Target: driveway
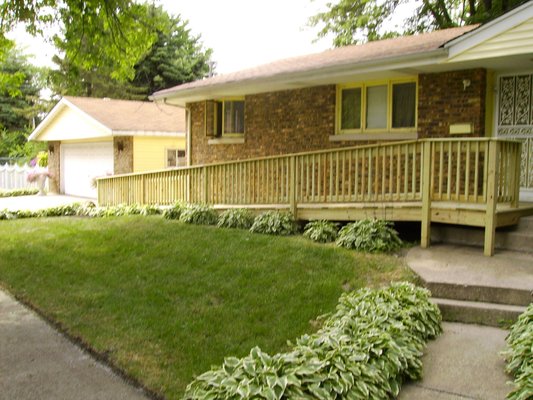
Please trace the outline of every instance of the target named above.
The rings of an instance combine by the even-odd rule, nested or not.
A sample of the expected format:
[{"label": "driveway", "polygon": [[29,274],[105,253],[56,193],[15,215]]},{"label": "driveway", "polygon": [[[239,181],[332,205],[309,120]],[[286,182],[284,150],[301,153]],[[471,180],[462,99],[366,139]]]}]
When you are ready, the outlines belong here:
[{"label": "driveway", "polygon": [[42,196],[37,195],[10,197],[0,198],[0,210],[6,209],[10,211],[25,210],[29,210],[33,211],[48,208],[75,203],[83,203],[88,201],[92,201],[96,203],[96,199],[83,198],[64,195],[49,194]]}]

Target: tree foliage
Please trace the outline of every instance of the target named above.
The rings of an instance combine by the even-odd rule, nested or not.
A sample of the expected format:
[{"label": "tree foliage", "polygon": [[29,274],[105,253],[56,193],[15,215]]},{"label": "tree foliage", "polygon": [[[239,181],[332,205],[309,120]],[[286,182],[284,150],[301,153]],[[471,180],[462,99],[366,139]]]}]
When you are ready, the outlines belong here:
[{"label": "tree foliage", "polygon": [[124,79],[119,78],[124,75],[115,73],[120,69],[120,58],[114,52],[108,53],[106,49],[102,50],[91,41],[83,42],[81,52],[91,54],[100,54],[93,62],[81,64],[68,52],[69,44],[67,39],[70,35],[67,30],[64,35],[55,37],[56,47],[61,50],[62,56],[56,55],[53,60],[60,68],[51,75],[52,85],[56,93],[94,97],[108,97],[128,99],[144,99],[155,91],[204,77],[208,70],[208,61],[212,50],[204,50],[199,37],[191,34],[186,21],[182,21],[179,16],[171,16],[160,7],[143,4],[137,6],[137,19],[139,24],[150,24],[153,28],[156,39],[146,51],[138,57],[130,74]]},{"label": "tree foliage", "polygon": [[1,32],[7,32],[19,23],[23,23],[31,34],[42,34],[44,29],[49,26],[60,27],[63,37],[61,50],[71,63],[86,70],[98,69],[110,59],[116,60],[112,73],[113,77],[120,81],[133,78],[135,64],[150,48],[157,37],[153,22],[143,15],[143,7],[131,0],[11,0],[2,2],[0,6]]},{"label": "tree foliage", "polygon": [[[418,33],[477,23],[482,23],[492,20],[520,4],[526,0],[424,0],[420,1],[408,0],[338,0],[333,3],[328,3],[328,9],[310,18],[309,22],[311,26],[317,26],[321,27],[317,37],[333,36],[333,45],[337,47],[369,41],[378,40],[399,35]],[[410,5],[414,10],[412,16],[407,18],[396,26],[391,26],[390,21],[397,11],[399,6]]]},{"label": "tree foliage", "polygon": [[15,45],[4,48],[3,56],[0,60],[0,75],[13,77],[7,85],[0,84],[0,157],[18,157],[30,155],[38,149],[31,145],[27,145],[27,137],[38,120],[46,105],[39,98],[40,92],[44,85],[44,79],[45,71],[32,65],[26,56]]}]

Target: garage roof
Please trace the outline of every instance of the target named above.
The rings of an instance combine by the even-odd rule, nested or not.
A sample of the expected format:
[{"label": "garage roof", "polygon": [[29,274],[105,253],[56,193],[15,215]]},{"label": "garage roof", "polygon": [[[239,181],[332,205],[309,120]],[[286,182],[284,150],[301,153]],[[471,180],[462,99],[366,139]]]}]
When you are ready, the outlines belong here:
[{"label": "garage roof", "polygon": [[93,98],[64,96],[31,134],[28,140],[39,140],[39,137],[56,118],[67,108],[77,113],[81,118],[90,119],[108,132],[109,136],[178,136],[185,135],[185,109],[159,103],[105,98]]}]

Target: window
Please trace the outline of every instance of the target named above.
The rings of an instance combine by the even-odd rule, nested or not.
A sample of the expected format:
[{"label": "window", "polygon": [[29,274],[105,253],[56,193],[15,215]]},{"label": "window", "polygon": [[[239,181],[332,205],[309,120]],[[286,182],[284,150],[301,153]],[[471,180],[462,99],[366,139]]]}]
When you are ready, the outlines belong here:
[{"label": "window", "polygon": [[397,130],[412,131],[416,126],[416,107],[417,85],[415,80],[409,81],[391,81],[373,84],[357,84],[338,87],[337,100],[337,133],[357,133],[392,132]]},{"label": "window", "polygon": [[406,83],[398,83],[392,85],[392,128],[403,128],[414,127],[416,123],[415,121],[416,99],[416,82],[408,82]]},{"label": "window", "polygon": [[225,100],[215,102],[215,109],[214,128],[215,136],[242,136],[244,133],[244,113],[245,107],[244,100]]},{"label": "window", "polygon": [[387,114],[388,100],[387,102],[388,90],[387,85],[380,85],[378,86],[371,86],[367,87],[366,94],[367,103],[366,112],[366,129],[387,129]]},{"label": "window", "polygon": [[185,150],[171,149],[167,149],[167,155],[166,166],[169,167],[179,167],[186,166],[186,154]]},{"label": "window", "polygon": [[341,115],[341,130],[354,129],[361,129],[361,111],[362,103],[361,92],[361,88],[350,88],[342,90],[341,94],[342,98]]}]

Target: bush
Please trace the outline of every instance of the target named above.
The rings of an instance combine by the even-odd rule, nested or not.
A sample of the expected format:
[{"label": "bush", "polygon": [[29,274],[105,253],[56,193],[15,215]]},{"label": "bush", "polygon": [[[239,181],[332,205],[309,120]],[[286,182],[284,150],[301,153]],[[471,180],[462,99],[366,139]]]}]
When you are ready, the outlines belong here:
[{"label": "bush", "polygon": [[139,214],[145,216],[155,215],[159,215],[163,213],[163,211],[160,206],[156,205],[146,205],[142,206],[139,206]]},{"label": "bush", "polygon": [[254,216],[252,212],[246,209],[238,208],[236,209],[229,209],[222,212],[218,219],[217,226],[227,228],[250,229],[254,221]]},{"label": "bush", "polygon": [[394,398],[398,395],[402,381],[406,378],[417,379],[421,377],[421,362],[422,350],[427,340],[436,337],[441,331],[441,316],[437,307],[429,301],[429,292],[408,283],[392,284],[389,288],[377,290],[366,289],[342,295],[335,313],[329,317],[318,332],[300,337],[289,352],[270,356],[256,347],[245,357],[240,359],[233,357],[226,358],[221,368],[215,368],[197,377],[186,389],[184,399],[381,399]]},{"label": "bush", "polygon": [[390,252],[398,249],[402,244],[397,232],[393,228],[390,222],[374,219],[365,219],[348,224],[341,228],[336,243],[338,246],[372,253],[377,252]]},{"label": "bush", "polygon": [[295,220],[291,213],[275,211],[268,211],[259,215],[255,218],[250,230],[250,232],[277,235],[291,235],[297,232]]},{"label": "bush", "polygon": [[507,360],[506,372],[514,376],[514,390],[508,394],[507,399],[512,400],[525,400],[530,399],[533,392],[533,303],[528,306],[524,313],[520,315],[516,323],[512,326],[509,334],[506,339],[507,343],[507,349],[503,353]]},{"label": "bush", "polygon": [[193,224],[202,225],[216,225],[218,218],[217,212],[211,207],[206,205],[193,204],[185,207],[182,212],[179,219],[182,222]]},{"label": "bush", "polygon": [[177,203],[172,206],[164,209],[162,214],[164,218],[169,219],[175,220],[179,219],[185,207],[185,205],[181,203]]},{"label": "bush", "polygon": [[34,195],[38,193],[39,191],[38,189],[30,188],[26,189],[21,189],[5,190],[1,190],[0,188],[0,198],[3,197],[14,197],[21,196]]},{"label": "bush", "polygon": [[311,221],[305,226],[303,235],[308,238],[314,241],[323,243],[335,241],[337,237],[338,233],[338,224],[325,220],[319,220],[315,221]]}]

